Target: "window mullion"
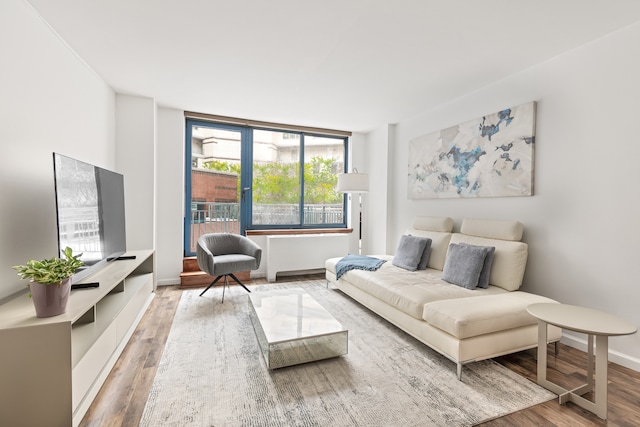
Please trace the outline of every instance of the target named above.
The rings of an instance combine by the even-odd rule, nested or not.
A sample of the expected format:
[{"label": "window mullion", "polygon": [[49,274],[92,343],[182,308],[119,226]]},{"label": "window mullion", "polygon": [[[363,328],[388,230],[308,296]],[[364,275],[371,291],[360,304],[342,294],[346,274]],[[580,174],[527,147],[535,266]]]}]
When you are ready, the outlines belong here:
[{"label": "window mullion", "polygon": [[[253,179],[253,129],[247,127],[243,129],[242,144],[242,155],[241,178],[241,220],[241,229],[243,234],[247,227],[251,227],[253,223],[252,215],[253,205],[254,184]],[[250,190],[245,191],[245,187]]]},{"label": "window mullion", "polygon": [[304,219],[304,206],[305,200],[304,189],[305,185],[304,180],[305,180],[304,176],[305,158],[304,149],[305,151],[304,137],[305,137],[304,133],[300,133],[300,155],[299,162],[300,166],[299,170],[300,178],[300,190],[299,213],[300,211],[299,219],[299,223],[301,227],[305,224]]}]

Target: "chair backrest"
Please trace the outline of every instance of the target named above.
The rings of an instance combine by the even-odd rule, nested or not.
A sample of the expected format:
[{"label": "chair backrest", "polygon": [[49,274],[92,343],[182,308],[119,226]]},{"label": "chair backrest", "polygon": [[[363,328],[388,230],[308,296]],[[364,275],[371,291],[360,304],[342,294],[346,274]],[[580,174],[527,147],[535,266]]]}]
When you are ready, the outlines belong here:
[{"label": "chair backrest", "polygon": [[256,268],[260,265],[262,250],[255,242],[244,236],[236,234],[226,233],[211,233],[200,236],[197,242],[196,254],[198,263],[200,269],[210,274],[215,273],[213,257],[223,255],[240,254],[250,256],[256,259]]},{"label": "chair backrest", "polygon": [[204,246],[208,248],[214,256],[219,255],[236,254],[240,254],[244,252],[243,250],[242,239],[248,239],[245,237],[240,235],[228,233],[209,233],[201,236],[198,241],[202,241]]}]

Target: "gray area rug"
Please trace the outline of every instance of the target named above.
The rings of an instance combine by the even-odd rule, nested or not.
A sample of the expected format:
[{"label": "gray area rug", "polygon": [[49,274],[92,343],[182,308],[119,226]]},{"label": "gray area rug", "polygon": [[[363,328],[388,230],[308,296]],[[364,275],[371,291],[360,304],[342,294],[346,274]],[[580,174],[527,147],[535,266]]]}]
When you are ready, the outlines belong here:
[{"label": "gray area rug", "polygon": [[553,399],[555,395],[491,360],[473,363],[464,367],[462,381],[457,381],[455,364],[377,316],[337,290],[326,288],[324,280],[251,286],[252,293],[289,287],[302,287],[349,329],[349,353],[342,357],[269,371],[265,366],[248,313],[248,293],[239,287],[228,288],[224,303],[220,304],[221,288],[212,288],[201,298],[198,290],[184,290],[141,422],[142,426],[428,426],[470,426]]}]

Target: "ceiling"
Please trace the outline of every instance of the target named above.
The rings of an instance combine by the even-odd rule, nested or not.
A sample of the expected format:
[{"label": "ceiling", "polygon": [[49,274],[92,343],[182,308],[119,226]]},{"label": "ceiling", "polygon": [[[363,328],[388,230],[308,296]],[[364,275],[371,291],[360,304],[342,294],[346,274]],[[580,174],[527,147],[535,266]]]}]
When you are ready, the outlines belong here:
[{"label": "ceiling", "polygon": [[640,20],[640,1],[628,0],[254,0],[27,0],[50,26],[93,70],[118,92],[154,98],[159,105],[191,111],[256,120],[361,132],[411,117]]}]

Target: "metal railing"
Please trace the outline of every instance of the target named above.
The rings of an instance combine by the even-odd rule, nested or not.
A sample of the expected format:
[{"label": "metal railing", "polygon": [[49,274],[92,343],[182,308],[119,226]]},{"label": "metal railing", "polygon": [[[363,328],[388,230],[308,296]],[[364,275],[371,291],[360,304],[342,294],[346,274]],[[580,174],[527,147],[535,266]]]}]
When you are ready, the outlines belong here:
[{"label": "metal railing", "polygon": [[[272,225],[295,224],[300,223],[300,207],[296,204],[253,204],[252,220],[253,224],[264,225]],[[322,204],[303,204],[304,220],[304,224],[337,224],[342,223],[343,211],[341,204],[332,204],[328,205]]]},{"label": "metal railing", "polygon": [[[192,252],[195,252],[196,243],[199,237],[204,234],[220,232],[240,233],[240,203],[200,202],[193,202],[190,220],[191,232],[190,247]],[[253,204],[252,220],[253,224],[262,225],[275,225],[298,224],[300,220],[300,206],[295,204]],[[305,204],[303,208],[305,224],[343,224],[344,213],[342,204]]]}]

